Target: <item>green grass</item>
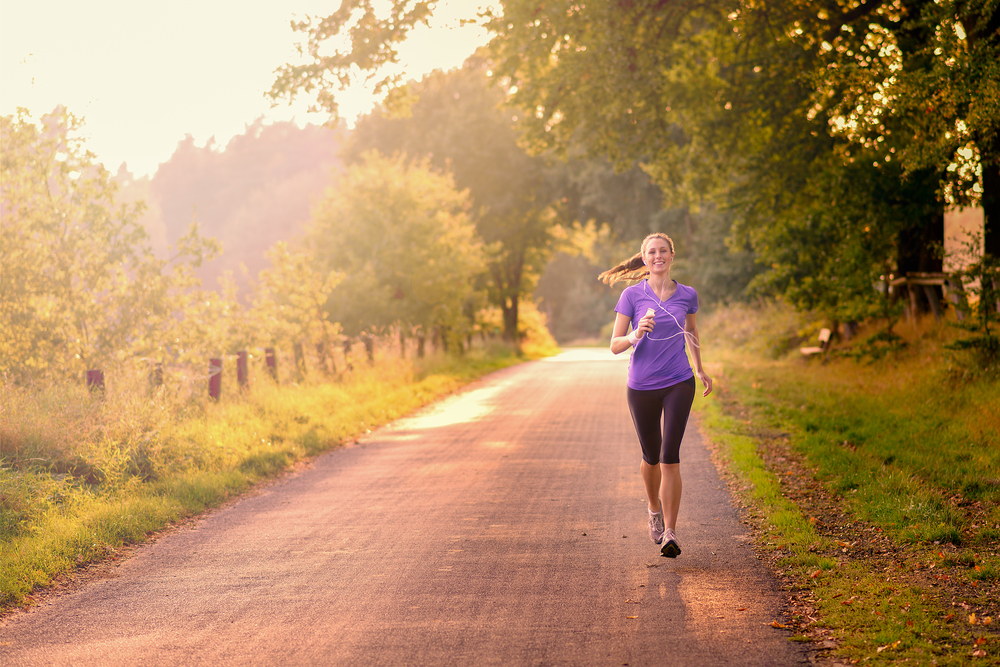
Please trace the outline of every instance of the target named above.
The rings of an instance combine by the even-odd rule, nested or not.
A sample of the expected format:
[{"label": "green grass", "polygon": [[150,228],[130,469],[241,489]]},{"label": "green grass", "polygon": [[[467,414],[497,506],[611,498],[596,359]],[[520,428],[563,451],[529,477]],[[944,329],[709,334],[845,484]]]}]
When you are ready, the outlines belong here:
[{"label": "green grass", "polygon": [[906,346],[869,364],[834,355],[826,364],[782,353],[798,343],[776,343],[773,339],[806,340],[812,324],[783,312],[766,323],[769,313],[758,319],[772,341],[753,335],[755,316],[738,309],[715,315],[725,321],[715,328],[709,317],[702,335],[719,391],[715,398],[698,404],[703,426],[732,473],[735,487],[760,526],[760,547],[789,584],[790,594],[797,602],[798,639],[834,641],[838,659],[875,665],[906,659],[912,664],[969,664],[975,650],[986,653],[975,664],[1000,664],[1000,643],[983,618],[997,618],[1000,514],[1000,384],[994,376],[956,372],[955,361],[942,351],[950,332],[924,323],[923,329],[903,331]]},{"label": "green grass", "polygon": [[430,402],[483,375],[523,360],[506,348],[498,347],[460,357],[436,356],[421,362],[378,356],[374,365],[359,364],[338,382],[320,378],[298,384],[280,385],[261,379],[244,395],[229,390],[219,403],[198,399],[183,399],[169,387],[150,394],[139,374],[119,373],[103,398],[74,385],[62,384],[31,388],[0,386],[0,452],[3,456],[0,472],[0,600],[5,610],[30,601],[30,593],[84,564],[103,558],[123,545],[138,542],[175,521],[211,508],[300,461],[339,445]]}]

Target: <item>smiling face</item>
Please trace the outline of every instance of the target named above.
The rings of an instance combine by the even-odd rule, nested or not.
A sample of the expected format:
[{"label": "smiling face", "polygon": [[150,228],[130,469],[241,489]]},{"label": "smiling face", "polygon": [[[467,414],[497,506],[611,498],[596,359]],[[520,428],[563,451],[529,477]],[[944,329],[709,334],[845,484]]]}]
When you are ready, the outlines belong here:
[{"label": "smiling face", "polygon": [[647,238],[642,250],[642,254],[644,262],[651,274],[662,274],[668,271],[674,255],[672,248],[672,244],[668,239],[661,236],[652,236]]}]

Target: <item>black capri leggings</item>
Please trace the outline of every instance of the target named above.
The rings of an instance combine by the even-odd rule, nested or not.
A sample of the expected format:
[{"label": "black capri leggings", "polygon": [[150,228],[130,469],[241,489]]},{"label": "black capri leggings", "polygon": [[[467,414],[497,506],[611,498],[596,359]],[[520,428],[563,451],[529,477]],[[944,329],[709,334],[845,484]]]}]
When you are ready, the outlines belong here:
[{"label": "black capri leggings", "polygon": [[[679,463],[679,448],[685,431],[695,392],[695,381],[693,377],[689,379],[662,389],[648,390],[639,390],[628,388],[627,393],[629,407],[642,450],[643,459],[650,465]],[[663,428],[661,437],[660,419],[663,415]]]}]

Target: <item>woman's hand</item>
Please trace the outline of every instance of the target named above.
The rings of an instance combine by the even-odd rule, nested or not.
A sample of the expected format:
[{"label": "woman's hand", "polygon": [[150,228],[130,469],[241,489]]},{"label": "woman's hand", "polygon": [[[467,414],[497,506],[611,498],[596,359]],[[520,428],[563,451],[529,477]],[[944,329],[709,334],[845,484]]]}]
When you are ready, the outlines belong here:
[{"label": "woman's hand", "polygon": [[643,335],[652,331],[655,324],[654,313],[653,309],[647,309],[646,313],[639,321],[638,325],[635,330],[638,338],[642,338]]},{"label": "woman's hand", "polygon": [[705,388],[703,393],[703,397],[707,397],[712,391],[713,385],[712,379],[703,371],[695,372],[698,378]]}]

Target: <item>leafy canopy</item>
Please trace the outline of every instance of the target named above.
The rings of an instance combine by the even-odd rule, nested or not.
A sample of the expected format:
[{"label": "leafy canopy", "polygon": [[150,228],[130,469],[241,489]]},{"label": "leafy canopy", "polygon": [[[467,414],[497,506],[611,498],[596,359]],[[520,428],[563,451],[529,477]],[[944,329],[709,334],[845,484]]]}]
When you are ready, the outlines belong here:
[{"label": "leafy canopy", "polygon": [[337,271],[342,279],[330,293],[326,306],[332,319],[338,321],[348,335],[379,332],[394,324],[429,332],[437,326],[461,336],[472,327],[468,306],[475,303],[474,277],[482,270],[482,246],[468,217],[468,196],[456,189],[451,178],[433,171],[426,163],[408,164],[403,156],[385,157],[376,152],[363,153],[359,163],[349,167],[314,212],[307,238],[321,272]]}]

